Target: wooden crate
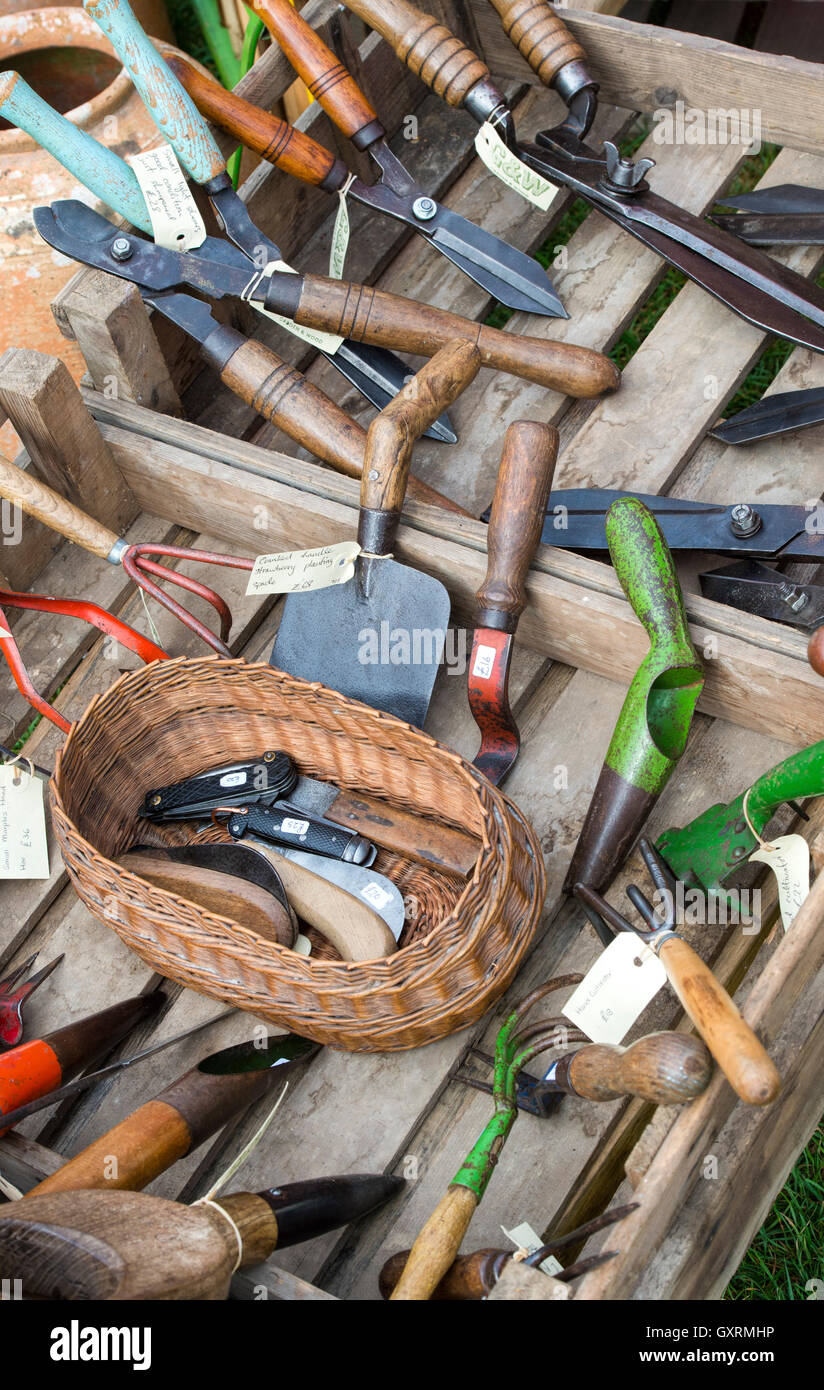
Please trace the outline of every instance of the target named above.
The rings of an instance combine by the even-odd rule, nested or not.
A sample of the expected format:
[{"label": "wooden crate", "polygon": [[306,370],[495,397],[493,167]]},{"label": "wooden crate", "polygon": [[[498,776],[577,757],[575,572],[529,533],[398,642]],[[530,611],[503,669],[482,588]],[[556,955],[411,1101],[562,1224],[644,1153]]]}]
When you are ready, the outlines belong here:
[{"label": "wooden crate", "polygon": [[[406,1055],[320,1054],[286,1097],[278,1123],[242,1169],[244,1186],[332,1171],[394,1169],[411,1177],[403,1197],[359,1227],[357,1239],[339,1233],[277,1255],[271,1296],[312,1296],[280,1281],[292,1276],[342,1298],[372,1299],[385,1255],[411,1242],[486,1119],[488,1102],[451,1081],[470,1044],[490,1047],[505,1007],[545,978],[591,965],[601,947],[560,889],[626,686],[646,644],[608,566],[543,548],[530,574],[530,605],[519,631],[513,690],[524,746],[507,789],[540,832],[550,883],[539,940],[512,990],[485,1025]],[[578,1283],[574,1298],[718,1298],[820,1114],[817,1077],[824,1055],[824,880],[818,880],[790,935],[782,937],[770,883],[760,936],[688,930],[775,1055],[786,1084],[767,1112],[745,1110],[722,1081],[677,1116],[633,1101],[598,1107],[568,1099],[551,1123],[521,1116],[470,1231],[466,1249],[500,1244],[500,1228],[528,1220],[538,1232],[567,1229],[631,1190],[627,1170],[643,1208],[609,1236],[621,1257]],[[251,553],[352,535],[356,516],[356,484],[305,458],[200,370],[189,348],[153,320],[131,287],[83,271],[63,293],[55,311],[89,362],[86,441],[125,478],[121,521],[131,538],[169,537]],[[553,421],[563,434],[556,484],[619,487],[713,500],[799,501],[824,493],[818,433],[733,451],[704,436],[761,351],[763,334],[687,284],[630,361],[620,393],[604,402],[574,402],[485,370],[454,409],[459,446],[418,445],[414,467],[421,476],[477,514],[491,497],[505,426],[517,417]],[[686,753],[649,822],[654,834],[732,796],[795,748],[824,736],[824,714],[798,633],[709,603],[696,592],[696,562],[681,565],[693,635],[706,652],[707,685]],[[598,135],[621,131],[631,109],[653,111],[665,101],[761,108],[763,136],[786,145],[764,182],[817,182],[824,177],[820,68],[591,13],[568,15],[603,85]],[[359,43],[357,26],[320,0],[304,10],[356,70],[391,131],[415,115],[418,141],[403,142],[403,160],[447,203],[529,251],[544,242],[568,204],[562,191],[547,219],[500,186],[472,156],[473,124],[427,95],[373,35]],[[0,967],[37,947],[48,956],[71,944],[60,973],[32,1002],[32,1025],[46,1029],[147,985],[149,973],[72,895],[56,855],[49,882],[1,886]],[[515,315],[507,328],[608,349],[657,284],[664,266],[651,252],[593,211],[568,243],[566,265],[552,273],[573,317],[564,323]],[[0,1143],[0,1168],[25,1188],[60,1154],[76,1152],[191,1064],[205,1048],[199,1039],[87,1096],[43,1126],[30,1121]],[[347,275],[480,318],[488,311],[484,294],[402,228],[354,213]],[[56,369],[28,356],[0,363],[0,403],[20,429],[33,466],[102,515],[112,498],[92,495],[63,447],[66,404],[56,413],[40,384]],[[57,702],[70,719],[117,674],[102,645],[62,624],[59,641],[41,615],[23,615],[15,629],[43,690],[64,685]],[[28,527],[25,548],[4,549],[0,569],[10,576],[25,549],[23,583],[50,592],[86,593],[146,630],[142,604],[116,571]],[[302,269],[324,270],[330,227],[330,202],[260,165],[245,188],[253,218]],[[458,615],[465,614],[485,564],[483,526],[410,504],[398,553],[448,583]],[[464,13],[445,3],[437,11],[485,53],[495,75],[511,83],[519,128],[527,134],[556,122],[561,108],[505,41],[491,7],[478,0]],[[728,146],[674,148],[648,141],[656,189],[701,212],[727,184],[746,151]],[[171,1170],[149,1189],[167,1196],[197,1196],[249,1136],[260,1117],[253,1115]],[[275,601],[243,601],[243,575],[219,579],[236,615],[233,651],[267,657],[279,615]],[[478,743],[461,682],[443,676],[426,727],[469,757]],[[335,372],[276,328],[255,319],[255,331],[354,413],[369,416]],[[271,49],[244,81],[245,93],[266,106],[280,97],[292,73]],[[172,1007],[157,1031],[165,1035],[209,1015],[210,1001],[171,986]],[[799,347],[773,389],[824,385],[824,363]],[[635,1032],[684,1024],[666,991],[644,1013]],[[197,650],[194,641],[162,613],[154,615],[162,644],[177,654]],[[4,681],[4,740],[28,724],[28,710]],[[48,767],[61,737],[41,724],[27,745]],[[310,108],[299,123],[332,147],[341,145],[322,113]],[[785,257],[807,275],[818,267],[818,252],[801,248]],[[244,1035],[241,1017],[221,1026],[214,1047]],[[805,832],[817,848],[824,812],[815,802]],[[617,902],[639,866],[633,858],[609,895]],[[703,1180],[706,1156],[715,1156],[718,1178]]]}]

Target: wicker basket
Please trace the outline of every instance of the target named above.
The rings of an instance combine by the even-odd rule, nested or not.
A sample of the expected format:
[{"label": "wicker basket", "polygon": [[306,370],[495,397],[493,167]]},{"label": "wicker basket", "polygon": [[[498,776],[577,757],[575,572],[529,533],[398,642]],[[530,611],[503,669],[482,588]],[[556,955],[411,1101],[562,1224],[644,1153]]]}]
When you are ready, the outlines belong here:
[{"label": "wicker basket", "polygon": [[[545,896],[545,870],[535,835],[513,804],[460,757],[418,730],[322,687],[294,679],[265,665],[211,658],[160,662],[125,675],[92,703],[72,729],[58,758],[51,791],[56,834],[71,881],[84,904],[155,970],[198,991],[249,1011],[326,1044],[355,1051],[397,1050],[428,1043],[477,1020],[511,982],[532,939]],[[118,867],[113,860],[146,835],[136,813],[147,789],[274,746],[288,752],[303,773],[379,796],[416,813],[450,823],[479,837],[483,848],[470,879],[435,874],[419,900],[430,908],[402,939],[402,949],[387,958],[354,962],[306,957],[264,940],[231,920],[212,915]],[[420,868],[391,854],[380,867],[403,886]]]}]

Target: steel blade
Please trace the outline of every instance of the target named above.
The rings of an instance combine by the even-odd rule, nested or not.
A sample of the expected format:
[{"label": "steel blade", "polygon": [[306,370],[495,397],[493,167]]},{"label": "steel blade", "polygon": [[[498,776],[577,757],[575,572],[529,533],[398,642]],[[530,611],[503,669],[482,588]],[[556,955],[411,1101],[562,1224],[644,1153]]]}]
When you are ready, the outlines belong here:
[{"label": "steel blade", "polygon": [[795,583],[777,572],[758,562],[748,560],[699,575],[702,593],[707,598],[771,620],[793,625],[806,630],[812,630],[824,623],[824,586]]},{"label": "steel blade", "polygon": [[753,246],[787,246],[824,244],[824,213],[802,214],[785,213],[763,214],[741,212],[727,216],[719,214],[713,217],[714,224]]},{"label": "steel blade", "polygon": [[720,197],[717,204],[738,209],[768,214],[783,213],[824,215],[824,190],[793,184],[784,184],[765,188],[756,189],[744,194]]},{"label": "steel blade", "polygon": [[710,434],[714,438],[729,444],[742,444],[779,436],[792,431],[807,428],[824,422],[824,388],[812,388],[805,390],[774,394],[764,398],[714,427]]},{"label": "steel blade", "polygon": [[405,922],[405,910],[403,898],[397,886],[384,875],[368,868],[340,860],[331,859],[278,844],[249,833],[245,837],[246,843],[259,843],[267,849],[340,888],[355,898],[364,901],[382,918],[397,942]]}]

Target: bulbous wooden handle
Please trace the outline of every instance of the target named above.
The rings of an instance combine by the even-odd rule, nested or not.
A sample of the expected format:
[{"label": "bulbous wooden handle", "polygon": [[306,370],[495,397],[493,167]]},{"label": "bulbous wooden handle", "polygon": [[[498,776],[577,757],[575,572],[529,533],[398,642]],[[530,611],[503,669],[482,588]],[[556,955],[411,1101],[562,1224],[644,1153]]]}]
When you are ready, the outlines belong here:
[{"label": "bulbous wooden handle", "polygon": [[289,0],[251,0],[250,7],[268,28],[297,72],[307,85],[312,95],[341,130],[360,148],[366,148],[385,133],[374,110],[352,77],[320,37],[291,5]]},{"label": "bulbous wooden handle", "polygon": [[404,1269],[391,1295],[391,1301],[419,1301],[428,1300],[454,1261],[478,1203],[470,1188],[455,1186],[449,1189],[426,1222],[410,1250]]},{"label": "bulbous wooden handle", "polygon": [[342,186],[348,176],[345,164],[310,137],[279,118],[226,90],[177,53],[168,53],[167,64],[203,115],[255,153],[286,173],[311,185],[333,191]]},{"label": "bulbous wooden handle", "polygon": [[682,1104],[695,1098],[707,1088],[712,1072],[712,1057],[701,1040],[690,1035],[663,1031],[640,1038],[626,1048],[594,1044],[583,1047],[569,1058],[567,1074],[576,1095],[596,1101],[607,1101],[626,1095],[638,1096],[657,1105]]},{"label": "bulbous wooden handle", "polygon": [[557,456],[559,436],[554,427],[529,421],[518,421],[509,426],[505,435],[503,453],[490,515],[487,538],[488,566],[484,581],[477,593],[479,608],[475,624],[509,633],[514,632],[526,602],[525,580],[541,534]]},{"label": "bulbous wooden handle", "polygon": [[585,61],[585,51],[572,36],[559,16],[542,0],[491,0],[498,13],[507,36],[544,83],[549,87],[562,68],[572,61]]},{"label": "bulbous wooden handle", "polygon": [[824,676],[824,627],[820,627],[814,633],[810,639],[808,646],[808,659],[814,671],[821,676]]},{"label": "bulbous wooden handle", "polygon": [[107,558],[119,538],[115,534],[28,472],[0,456],[0,495],[52,529],[101,558]]},{"label": "bulbous wooden handle", "polygon": [[346,6],[385,39],[410,70],[453,107],[460,107],[469,91],[480,81],[490,77],[489,70],[485,63],[434,17],[419,10],[405,0],[345,0]]},{"label": "bulbous wooden handle", "polygon": [[780,1090],[781,1080],[776,1067],[724,988],[688,943],[676,937],[664,942],[659,953],[671,984],[681,1003],[738,1096],[749,1105],[765,1105],[774,1100]]},{"label": "bulbous wooden handle", "polygon": [[429,305],[367,287],[316,276],[303,276],[298,286],[286,285],[284,275],[274,275],[268,284],[266,305],[276,312],[293,312],[297,323],[340,334],[348,338],[428,356],[451,341],[462,339],[479,347],[482,365],[499,369],[575,397],[590,398],[618,389],[621,374],[609,358],[591,349],[503,332]]},{"label": "bulbous wooden handle", "polygon": [[[503,1268],[511,1258],[511,1254],[492,1248],[473,1252],[456,1258],[429,1297],[434,1301],[481,1301],[492,1291]],[[379,1287],[382,1298],[389,1300],[403,1273],[411,1252],[405,1250],[396,1253],[386,1261],[379,1274]]]},{"label": "bulbous wooden handle", "polygon": [[480,366],[480,355],[475,347],[465,342],[449,342],[426,363],[372,422],[368,429],[361,487],[361,506],[375,512],[400,512],[404,501],[412,452],[415,442],[449,405],[453,403],[474,378]]}]

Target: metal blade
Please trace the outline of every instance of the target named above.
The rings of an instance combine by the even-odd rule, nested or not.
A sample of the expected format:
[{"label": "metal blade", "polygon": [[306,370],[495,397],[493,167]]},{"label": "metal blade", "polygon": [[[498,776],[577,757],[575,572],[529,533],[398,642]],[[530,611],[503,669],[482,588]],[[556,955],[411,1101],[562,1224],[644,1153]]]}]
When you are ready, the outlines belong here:
[{"label": "metal blade", "polygon": [[719,227],[753,246],[787,246],[824,244],[824,213],[800,214],[784,213],[772,214],[742,213],[728,215],[714,215],[713,222]]},{"label": "metal blade", "polygon": [[807,428],[824,422],[824,388],[809,389],[770,395],[719,424],[710,433],[711,437],[729,444],[742,444],[779,436],[792,431]]},{"label": "metal blade", "polygon": [[298,865],[315,875],[335,885],[357,899],[364,901],[382,918],[397,942],[405,922],[405,910],[403,898],[397,886],[383,874],[356,864],[328,858],[274,843],[249,833],[245,838],[247,844],[259,843],[272,852]]},{"label": "metal blade", "polygon": [[744,194],[722,197],[717,200],[722,206],[767,214],[783,213],[824,215],[824,190],[793,184],[783,184],[761,189],[756,189]]},{"label": "metal blade", "polygon": [[710,599],[771,620],[789,624],[808,630],[817,629],[824,621],[824,587],[810,584],[797,584],[766,566],[754,561],[748,560],[699,575],[702,593]]},{"label": "metal blade", "polygon": [[513,640],[512,634],[488,628],[475,628],[470,661],[467,690],[470,709],[481,734],[481,746],[472,763],[496,786],[501,785],[517,760],[520,744],[520,734],[510,708],[508,694],[509,672]]}]

